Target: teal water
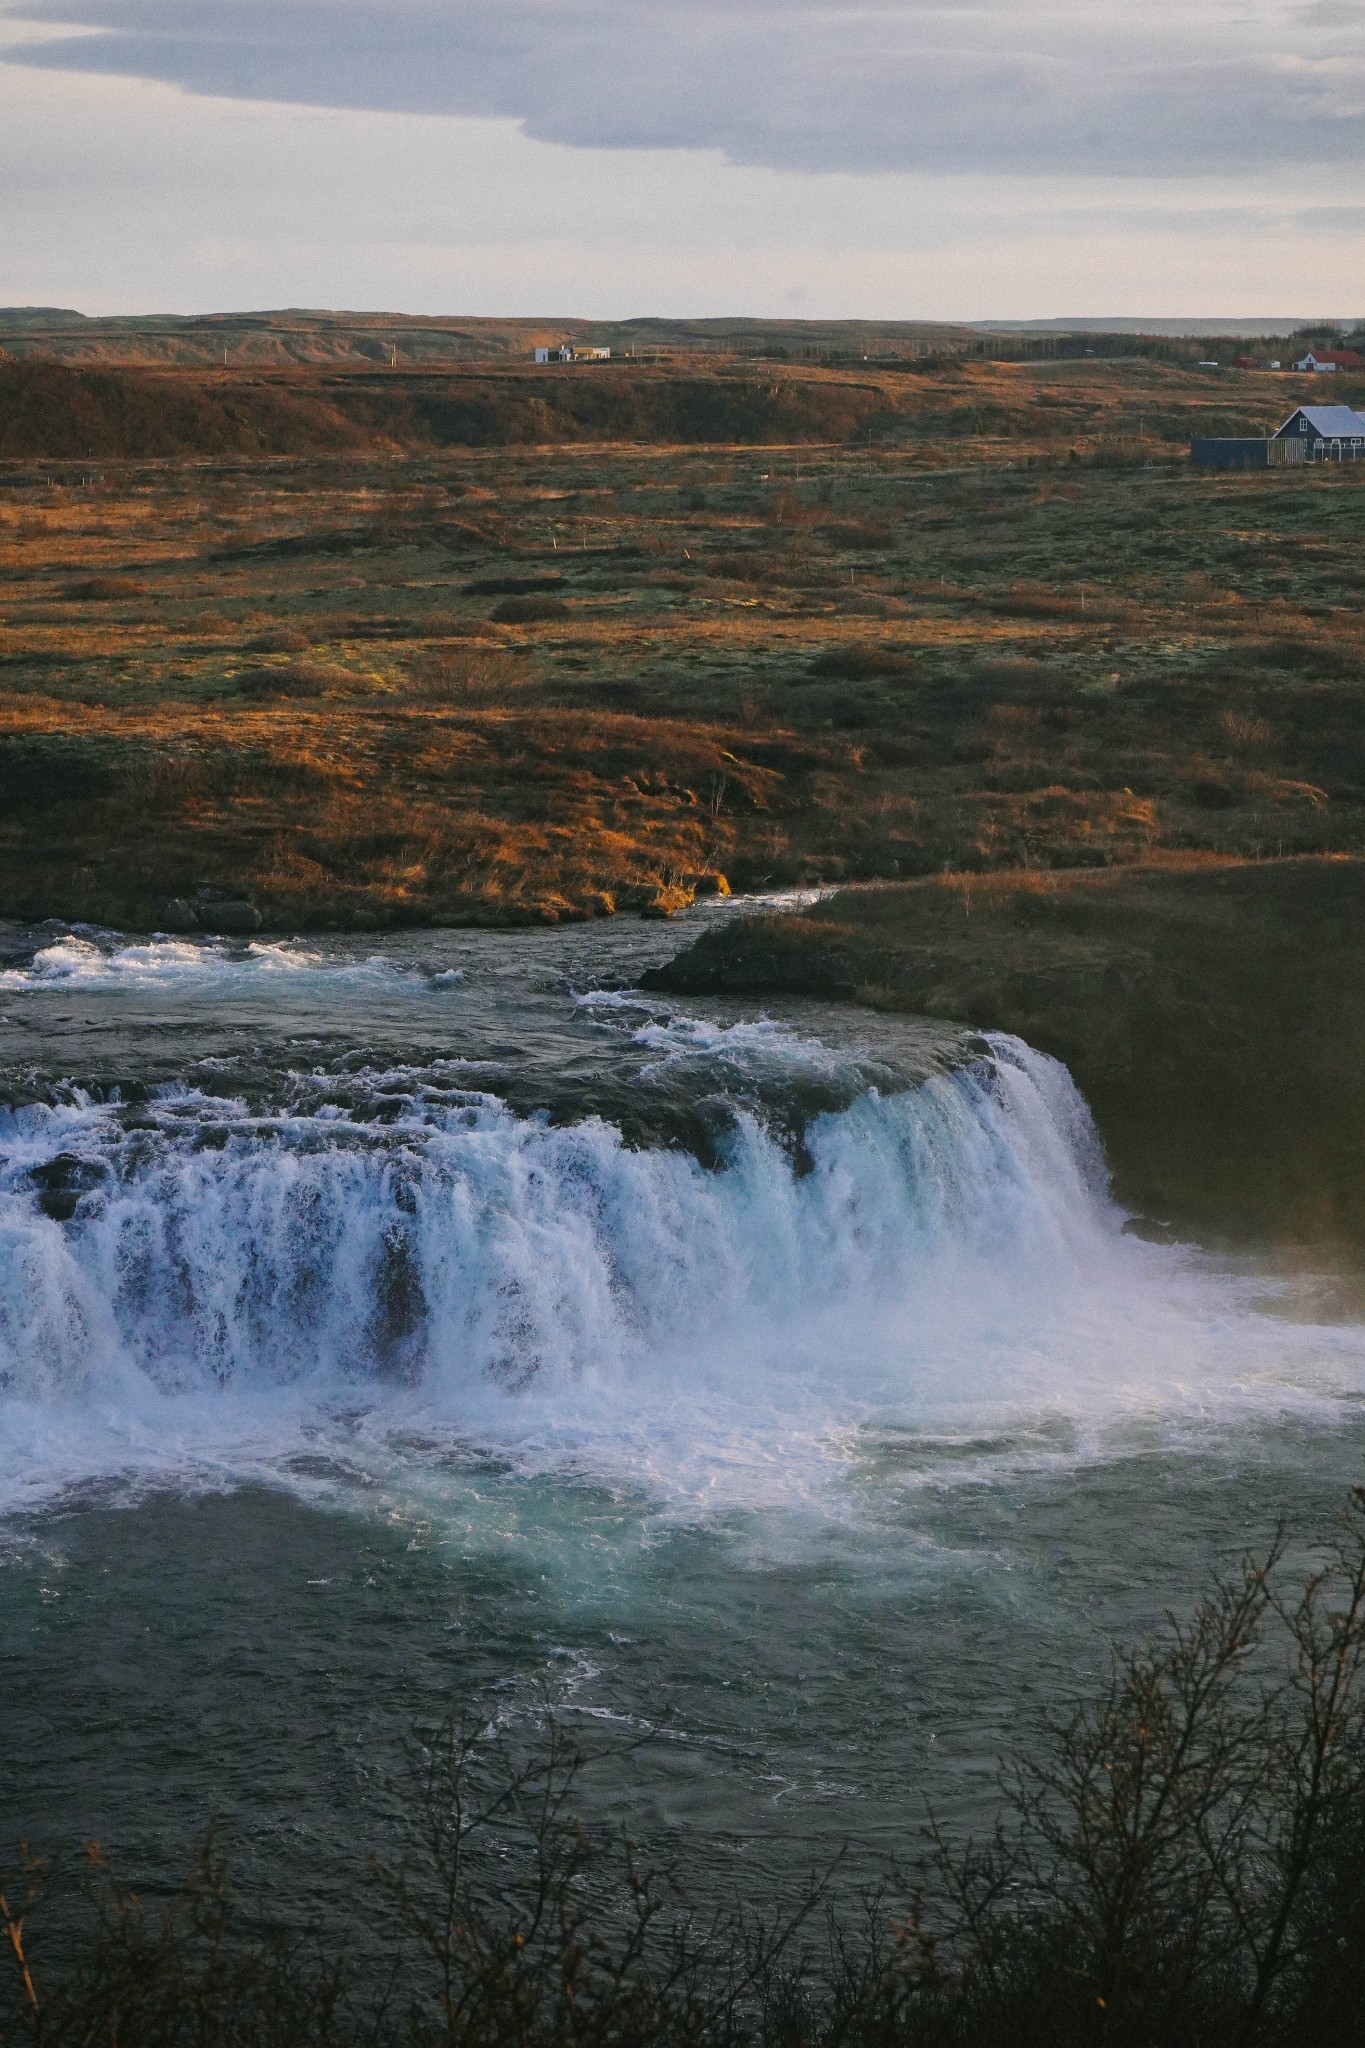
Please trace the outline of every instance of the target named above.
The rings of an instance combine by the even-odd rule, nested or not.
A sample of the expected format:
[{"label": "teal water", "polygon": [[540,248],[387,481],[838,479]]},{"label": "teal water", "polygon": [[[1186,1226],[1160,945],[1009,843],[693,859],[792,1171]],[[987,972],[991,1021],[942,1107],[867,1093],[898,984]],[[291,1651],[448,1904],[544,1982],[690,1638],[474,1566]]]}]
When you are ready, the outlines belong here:
[{"label": "teal water", "polygon": [[1365,1449],[1365,1333],[1253,1263],[1143,1242],[1110,1204],[1092,1130],[1063,1073],[1021,1047],[809,1005],[763,1016],[635,998],[631,982],[680,935],[624,925],[537,936],[422,934],[363,947],[129,947],[112,935],[37,933],[0,978],[0,1050],[10,1110],[0,1126],[0,1674],[6,1704],[0,1835],[63,1849],[92,1834],[143,1883],[168,1883],[214,1816],[249,1897],[296,1916],[363,1892],[366,1855],[401,1842],[412,1735],[471,1708],[530,1738],[546,1701],[605,1758],[583,1780],[583,1804],[715,1893],[753,1897],[834,1860],[850,1886],[914,1854],[928,1802],[959,1827],[989,1816],[996,1759],[1028,1741],[1037,1716],[1095,1681],[1112,1635],[1152,1625],[1284,1516],[1306,1537],[1325,1528]]}]

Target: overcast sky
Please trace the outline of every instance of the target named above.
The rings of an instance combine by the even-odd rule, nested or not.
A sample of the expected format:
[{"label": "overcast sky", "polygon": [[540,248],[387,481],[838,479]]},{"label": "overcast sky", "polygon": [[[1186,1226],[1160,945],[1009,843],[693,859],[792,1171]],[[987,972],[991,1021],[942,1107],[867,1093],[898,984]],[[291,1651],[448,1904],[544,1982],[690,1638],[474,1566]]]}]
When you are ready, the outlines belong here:
[{"label": "overcast sky", "polygon": [[1365,310],[1365,0],[726,0],[207,0],[0,0],[0,303],[59,303],[90,311],[324,304],[472,313],[785,313],[898,317],[1037,317],[1064,314],[1240,315]]}]

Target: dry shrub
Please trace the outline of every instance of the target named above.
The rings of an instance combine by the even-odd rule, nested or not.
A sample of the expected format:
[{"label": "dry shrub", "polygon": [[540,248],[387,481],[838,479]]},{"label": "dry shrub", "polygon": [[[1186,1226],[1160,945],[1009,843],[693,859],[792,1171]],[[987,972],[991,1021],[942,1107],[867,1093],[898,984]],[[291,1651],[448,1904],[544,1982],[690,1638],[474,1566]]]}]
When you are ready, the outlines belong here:
[{"label": "dry shrub", "polygon": [[1365,670],[1365,649],[1348,639],[1329,637],[1315,621],[1305,624],[1297,635],[1278,635],[1267,638],[1247,650],[1246,658],[1260,666],[1340,680],[1357,680]]},{"label": "dry shrub", "polygon": [[1116,435],[1102,439],[1093,447],[1086,459],[1092,468],[1128,468],[1141,465],[1150,459],[1151,451],[1147,441],[1131,436]]},{"label": "dry shrub", "polygon": [[1186,786],[1186,792],[1190,800],[1201,809],[1217,811],[1235,809],[1243,797],[1239,784],[1216,774],[1203,774],[1192,777]]},{"label": "dry shrub", "polygon": [[293,629],[275,629],[262,633],[245,643],[247,651],[264,654],[299,653],[306,652],[311,644],[309,637]]},{"label": "dry shrub", "polygon": [[786,528],[810,526],[820,517],[822,509],[808,504],[790,489],[782,489],[776,492],[767,510],[767,517],[770,524]]},{"label": "dry shrub", "polygon": [[1017,583],[1009,591],[989,599],[989,609],[1002,616],[1038,619],[1070,618],[1081,615],[1081,600],[1079,594],[1061,593],[1040,585]]},{"label": "dry shrub", "polygon": [[126,599],[145,595],[149,586],[144,582],[133,578],[113,575],[96,575],[79,580],[70,586],[70,595],[78,600],[101,601]]},{"label": "dry shrub", "polygon": [[821,522],[818,533],[833,547],[852,550],[885,547],[892,538],[891,529],[885,521],[872,518],[846,519]]},{"label": "dry shrub", "polygon": [[1271,737],[1271,727],[1265,719],[1240,713],[1232,707],[1226,707],[1221,713],[1219,722],[1223,732],[1232,745],[1243,747],[1249,747],[1265,744]]},{"label": "dry shrub", "polygon": [[1001,730],[1003,735],[1020,732],[1037,725],[1040,719],[1040,713],[1037,707],[1005,702],[991,705],[988,715],[991,724]]},{"label": "dry shrub", "polygon": [[506,650],[465,645],[435,649],[422,656],[409,673],[408,693],[427,702],[466,705],[500,704],[521,694],[534,677],[526,659]]},{"label": "dry shrub", "polygon": [[1056,678],[1046,663],[1026,657],[1002,656],[975,661],[968,672],[972,686],[990,692],[1008,692],[1018,696],[1052,698],[1057,692]]},{"label": "dry shrub", "polygon": [[853,681],[914,675],[916,668],[915,658],[901,649],[884,645],[863,643],[827,649],[813,659],[810,666],[811,675],[823,678]]},{"label": "dry shrub", "polygon": [[199,806],[207,800],[229,798],[239,786],[239,764],[222,752],[189,754],[181,750],[139,754],[125,763],[119,779],[123,792],[144,810],[151,812],[172,811],[184,806]]},{"label": "dry shrub", "polygon": [[[867,693],[856,695],[846,690],[834,690],[821,695],[818,708],[828,723],[839,730],[850,731],[862,731],[877,723],[881,714],[879,704]],[[830,804],[839,800],[831,789],[827,793]]]},{"label": "dry shrub", "polygon": [[605,514],[615,511],[617,507],[617,493],[614,488],[605,486],[584,488],[571,493],[559,502],[562,510],[569,511],[593,511]]},{"label": "dry shrub", "polygon": [[305,799],[314,804],[320,795],[335,797],[336,773],[327,764],[276,748],[266,754],[253,749],[230,750],[220,745],[191,749],[183,746],[142,750],[123,761],[117,779],[119,791],[145,812],[199,812],[204,806],[227,805],[244,796],[256,799]]},{"label": "dry shrub", "polygon": [[72,802],[86,803],[109,794],[112,784],[108,761],[97,747],[66,736],[16,734],[0,737],[0,813],[12,816],[20,811],[44,812],[53,804]]},{"label": "dry shrub", "polygon": [[558,573],[527,575],[500,575],[473,579],[463,586],[465,595],[478,596],[516,597],[560,592],[565,586],[565,578]]},{"label": "dry shrub", "polygon": [[282,696],[294,699],[315,699],[340,692],[352,693],[366,687],[365,679],[338,665],[294,663],[287,667],[251,667],[240,671],[234,679],[234,686],[241,695],[254,699]]},{"label": "dry shrub", "polygon": [[719,578],[759,586],[770,586],[774,580],[773,564],[769,558],[761,554],[736,551],[713,554],[707,564],[709,573]]},{"label": "dry shrub", "polygon": [[530,624],[566,619],[569,615],[569,607],[560,597],[548,595],[508,596],[494,607],[490,615],[494,622],[502,624]]}]

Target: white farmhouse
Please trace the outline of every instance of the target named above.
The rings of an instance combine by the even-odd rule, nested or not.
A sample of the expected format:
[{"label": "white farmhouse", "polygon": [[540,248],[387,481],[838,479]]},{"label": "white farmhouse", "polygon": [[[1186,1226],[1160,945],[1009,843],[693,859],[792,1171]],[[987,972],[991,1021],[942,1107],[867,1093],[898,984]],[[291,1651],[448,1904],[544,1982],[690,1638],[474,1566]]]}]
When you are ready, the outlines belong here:
[{"label": "white farmhouse", "polygon": [[1351,351],[1320,348],[1309,350],[1304,357],[1295,361],[1293,367],[1296,371],[1320,374],[1333,374],[1341,370],[1355,370],[1365,367],[1365,359]]},{"label": "white farmhouse", "polygon": [[566,363],[581,361],[604,361],[610,359],[611,351],[609,347],[578,346],[566,340],[557,347],[539,346],[534,349],[534,359],[537,364]]}]

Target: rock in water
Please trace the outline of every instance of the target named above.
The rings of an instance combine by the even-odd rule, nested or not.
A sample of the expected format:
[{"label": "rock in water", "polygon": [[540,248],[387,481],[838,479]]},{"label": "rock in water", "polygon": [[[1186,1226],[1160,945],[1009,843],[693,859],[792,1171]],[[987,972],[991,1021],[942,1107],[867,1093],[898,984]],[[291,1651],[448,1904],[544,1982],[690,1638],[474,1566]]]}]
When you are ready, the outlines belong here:
[{"label": "rock in water", "polygon": [[193,908],[198,927],[204,930],[233,935],[258,931],[263,921],[261,913],[257,907],[240,894],[216,887],[206,886],[196,892]]},{"label": "rock in water", "polygon": [[207,922],[211,918],[213,928],[225,934],[240,934],[260,930],[263,921],[261,912],[252,904],[244,900],[236,900],[213,905],[208,914],[201,912],[201,920]]},{"label": "rock in water", "polygon": [[185,898],[171,898],[162,903],[159,910],[159,920],[163,929],[170,933],[187,933],[199,930],[200,926],[195,906]]}]

